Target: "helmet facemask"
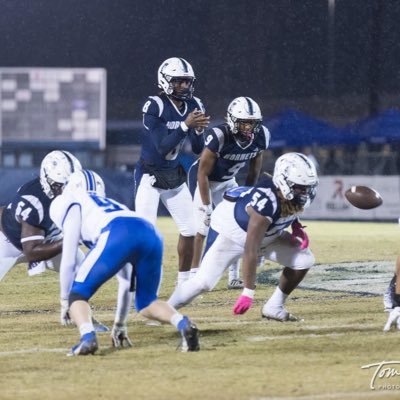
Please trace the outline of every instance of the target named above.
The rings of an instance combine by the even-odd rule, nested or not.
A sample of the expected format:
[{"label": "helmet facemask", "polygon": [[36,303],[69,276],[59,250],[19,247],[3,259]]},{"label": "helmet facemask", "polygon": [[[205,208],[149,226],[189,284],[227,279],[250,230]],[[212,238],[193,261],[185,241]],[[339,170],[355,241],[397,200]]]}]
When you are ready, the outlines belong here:
[{"label": "helmet facemask", "polygon": [[[178,100],[188,100],[193,97],[194,87],[195,78],[181,77],[177,77],[165,76],[165,78],[169,83],[169,87],[167,93],[170,96]],[[187,82],[187,87],[182,87],[182,83]]]},{"label": "helmet facemask", "polygon": [[231,114],[227,114],[229,115],[228,119],[232,120],[232,126],[231,131],[238,146],[245,149],[251,145],[260,129],[262,121],[254,119],[240,119],[235,117]]}]

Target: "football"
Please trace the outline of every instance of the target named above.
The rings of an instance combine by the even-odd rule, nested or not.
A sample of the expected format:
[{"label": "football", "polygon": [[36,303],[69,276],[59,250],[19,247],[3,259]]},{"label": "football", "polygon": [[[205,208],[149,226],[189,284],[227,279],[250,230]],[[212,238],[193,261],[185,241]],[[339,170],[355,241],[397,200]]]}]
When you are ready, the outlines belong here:
[{"label": "football", "polygon": [[354,206],[361,209],[366,210],[375,208],[381,205],[383,202],[382,198],[379,193],[375,190],[369,187],[365,186],[353,186],[347,190],[346,189],[345,195],[346,199]]}]

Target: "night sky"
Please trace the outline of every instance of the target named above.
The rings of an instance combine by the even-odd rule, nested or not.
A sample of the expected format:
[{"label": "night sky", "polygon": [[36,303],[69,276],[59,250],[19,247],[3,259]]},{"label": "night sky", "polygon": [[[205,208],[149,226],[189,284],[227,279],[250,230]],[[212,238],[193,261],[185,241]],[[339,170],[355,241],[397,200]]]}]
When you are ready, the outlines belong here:
[{"label": "night sky", "polygon": [[[7,67],[27,66],[46,67],[104,67],[108,74],[108,119],[139,119],[144,98],[157,92],[157,69],[164,59],[174,56],[184,57],[192,64],[197,78],[196,95],[203,99],[209,112],[220,115],[231,99],[240,95],[251,96],[262,104],[273,98],[291,98],[319,95],[361,94],[368,91],[371,79],[371,65],[377,66],[379,91],[393,93],[399,92],[400,26],[400,2],[396,0],[335,0],[334,31],[329,31],[328,0],[102,0],[2,0],[1,4],[0,23],[0,66]],[[382,6],[381,33],[378,37],[379,51],[372,50],[378,4]],[[330,59],[334,67],[333,77],[329,78]],[[329,45],[329,38],[334,39],[334,47]]]}]

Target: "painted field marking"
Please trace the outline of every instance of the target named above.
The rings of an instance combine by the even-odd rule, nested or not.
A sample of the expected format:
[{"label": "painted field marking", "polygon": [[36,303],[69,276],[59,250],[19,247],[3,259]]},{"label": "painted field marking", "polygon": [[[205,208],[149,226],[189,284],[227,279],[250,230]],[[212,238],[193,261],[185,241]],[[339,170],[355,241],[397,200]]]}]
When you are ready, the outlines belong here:
[{"label": "painted field marking", "polygon": [[65,352],[65,355],[68,351],[69,350],[66,348],[29,348],[27,349],[22,349],[11,351],[0,352],[0,356],[7,356],[20,354],[41,353],[60,353]]}]

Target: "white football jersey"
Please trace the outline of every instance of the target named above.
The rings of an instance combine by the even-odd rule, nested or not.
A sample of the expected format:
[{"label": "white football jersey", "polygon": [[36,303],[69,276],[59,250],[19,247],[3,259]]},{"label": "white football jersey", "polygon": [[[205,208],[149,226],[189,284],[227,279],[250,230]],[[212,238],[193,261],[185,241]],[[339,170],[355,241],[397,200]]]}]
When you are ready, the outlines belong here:
[{"label": "white football jersey", "polygon": [[118,217],[124,216],[131,217],[137,217],[136,213],[128,209],[125,205],[121,204],[114,200],[94,194],[90,194],[82,189],[68,188],[68,184],[63,193],[55,198],[52,202],[50,208],[50,216],[54,223],[61,229],[63,229],[63,224],[66,217],[72,206],[79,205],[81,212],[81,239],[88,244],[94,244],[97,240],[103,228],[112,220]]}]

